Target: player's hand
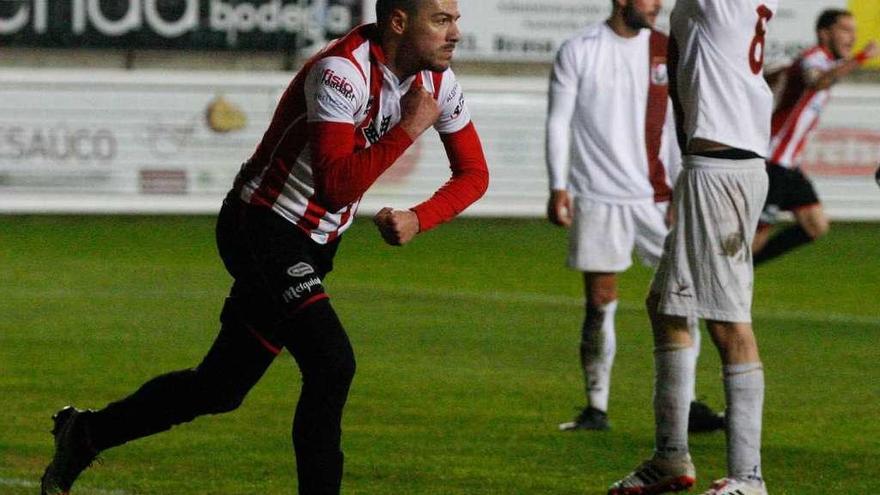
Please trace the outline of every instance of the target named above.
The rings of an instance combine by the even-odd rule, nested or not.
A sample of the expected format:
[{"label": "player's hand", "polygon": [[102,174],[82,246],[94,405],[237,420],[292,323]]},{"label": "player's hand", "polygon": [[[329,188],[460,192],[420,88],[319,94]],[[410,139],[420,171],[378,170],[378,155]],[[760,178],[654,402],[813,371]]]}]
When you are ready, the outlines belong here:
[{"label": "player's hand", "polygon": [[427,91],[420,85],[413,84],[409,90],[400,100],[401,112],[401,120],[399,124],[407,133],[413,139],[415,139],[436,122],[440,115],[440,106],[431,93]]},{"label": "player's hand", "polygon": [[401,246],[411,241],[420,230],[419,220],[416,214],[409,210],[394,210],[388,207],[384,207],[374,216],[374,222],[386,243],[393,246]]},{"label": "player's hand", "polygon": [[566,190],[554,190],[551,193],[547,208],[547,214],[549,221],[556,225],[564,227],[570,227],[573,217],[573,210],[571,197]]},{"label": "player's hand", "polygon": [[676,211],[674,207],[674,203],[670,200],[667,207],[665,214],[665,223],[667,228],[671,229],[675,223],[676,215]]},{"label": "player's hand", "polygon": [[862,51],[863,55],[866,59],[872,59],[880,56],[880,47],[877,42],[877,41],[873,40],[868,43]]}]

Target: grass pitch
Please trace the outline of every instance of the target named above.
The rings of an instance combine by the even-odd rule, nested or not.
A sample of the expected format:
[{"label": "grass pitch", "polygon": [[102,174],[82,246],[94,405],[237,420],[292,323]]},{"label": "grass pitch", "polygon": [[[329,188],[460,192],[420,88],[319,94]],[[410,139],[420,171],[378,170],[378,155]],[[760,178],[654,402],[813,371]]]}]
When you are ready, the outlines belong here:
[{"label": "grass pitch", "polygon": [[[601,433],[559,433],[556,424],[570,419],[583,399],[577,352],[582,307],[580,275],[563,268],[565,233],[540,220],[460,220],[423,235],[404,249],[385,246],[367,222],[361,221],[347,234],[327,285],[356,350],[358,369],[344,420],[345,494],[436,495],[599,494],[649,454],[653,443],[651,395],[653,369],[648,324],[641,304],[651,272],[637,265],[621,277],[621,306],[617,317],[618,343],[610,409],[612,431]],[[217,316],[229,283],[214,249],[212,217],[0,217],[0,494],[32,494],[52,451],[49,416],[64,404],[95,408],[126,394],[156,374],[196,365],[217,331]],[[880,487],[880,302],[879,225],[838,225],[820,242],[759,270],[756,284],[755,323],[767,376],[764,440],[764,471],[772,494],[872,493]],[[254,495],[295,494],[295,473],[289,431],[299,385],[297,366],[283,353],[237,412],[209,418],[104,453],[105,463],[87,471],[73,492],[78,495]],[[691,437],[701,490],[724,472],[724,436],[710,434]],[[706,337],[698,375],[698,393],[717,409],[723,402],[717,355]]]}]

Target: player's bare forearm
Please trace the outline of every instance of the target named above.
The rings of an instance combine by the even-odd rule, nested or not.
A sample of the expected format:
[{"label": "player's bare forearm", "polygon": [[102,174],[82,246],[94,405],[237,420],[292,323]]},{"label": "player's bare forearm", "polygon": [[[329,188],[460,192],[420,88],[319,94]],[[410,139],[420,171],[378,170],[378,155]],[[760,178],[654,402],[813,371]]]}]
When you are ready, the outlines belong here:
[{"label": "player's bare forearm", "polygon": [[386,243],[393,246],[401,246],[411,241],[419,233],[419,221],[417,216],[413,211],[407,210],[395,210],[389,207],[384,207],[374,216],[374,222]]}]

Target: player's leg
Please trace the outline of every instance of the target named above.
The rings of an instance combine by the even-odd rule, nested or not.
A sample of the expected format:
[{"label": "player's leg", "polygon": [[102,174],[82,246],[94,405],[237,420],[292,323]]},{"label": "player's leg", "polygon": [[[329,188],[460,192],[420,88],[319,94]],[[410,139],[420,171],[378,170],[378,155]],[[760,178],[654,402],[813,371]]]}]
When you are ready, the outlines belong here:
[{"label": "player's leg", "polygon": [[[764,375],[756,341],[751,324],[714,321],[706,321],[713,340],[720,353],[723,369],[723,380],[727,405],[726,420],[728,467],[727,477],[715,484],[730,487],[734,485],[743,485],[743,493],[749,493],[753,490],[765,491],[761,469],[761,456],[760,452],[764,393]],[[729,493],[736,493],[730,488]]]},{"label": "player's leg", "polygon": [[[667,224],[667,209],[670,203],[662,202],[636,206],[633,209],[636,228],[635,243],[635,249],[644,264],[656,269],[662,256],[664,243],[669,231]],[[689,431],[694,432],[716,431],[723,428],[723,413],[718,413],[706,404],[697,400],[695,380],[690,394],[691,400],[688,424]],[[695,370],[700,351],[701,337],[698,318],[687,318],[688,329],[691,339],[691,345],[693,365]]]},{"label": "player's leg", "polygon": [[[243,317],[243,308],[252,308],[254,304],[241,304],[241,283],[236,283],[221,316],[221,329],[208,353],[197,367],[160,375],[147,382],[131,395],[98,411],[82,411],[67,407],[54,416],[55,453],[43,476],[41,493],[45,495],[61,494],[67,491],[79,475],[101,451],[141,437],[154,434],[191,420],[200,415],[224,412],[235,409],[271,363],[277,353],[257,332],[256,327]],[[217,230],[218,246],[227,265],[238,265],[245,254],[238,235],[234,231],[235,217],[225,205],[218,219]]]},{"label": "player's leg", "polygon": [[147,382],[132,394],[97,411],[81,411],[67,407],[56,415],[54,428],[56,450],[53,460],[44,473],[41,494],[48,495],[65,493],[80,474],[100,452],[133,440],[161,432],[205,414],[218,414],[236,409],[273,360],[276,353],[268,349],[227,309],[224,314],[221,330],[206,356],[197,367],[160,375]]},{"label": "player's leg", "polygon": [[585,317],[581,328],[580,360],[584,378],[587,406],[573,422],[560,425],[563,430],[577,429],[604,430],[609,428],[607,417],[611,378],[611,372],[616,351],[616,338],[614,321],[617,304],[617,295],[616,274],[588,272],[584,274],[584,283],[586,304]]},{"label": "player's leg", "polygon": [[609,495],[622,495],[647,493],[654,494],[687,490],[696,482],[696,473],[688,451],[688,418],[695,371],[690,333],[686,317],[661,314],[658,310],[659,294],[652,292],[647,299],[647,307],[652,325],[654,340],[655,383],[653,400],[655,419],[655,449],[653,455],[625,477],[613,484],[608,491]]},{"label": "player's leg", "polygon": [[829,221],[812,184],[800,169],[788,169],[775,165],[770,165],[767,170],[770,181],[770,187],[768,195],[768,208],[775,204],[778,209],[791,211],[796,221],[794,225],[785,228],[771,236],[767,228],[759,228],[753,245],[755,267],[824,236],[829,231]]},{"label": "player's leg", "polygon": [[[721,354],[724,386],[727,405],[726,426],[728,445],[728,478],[743,486],[742,493],[764,492],[760,471],[760,436],[764,383],[763,373],[751,324],[751,311],[753,284],[752,248],[763,201],[767,194],[767,177],[759,160],[734,160],[698,157],[694,161],[699,196],[695,195],[692,211],[698,212],[701,220],[691,239],[689,262],[694,290],[685,294],[692,300],[695,314],[707,320],[710,333]],[[674,309],[681,299],[680,295],[669,298],[667,309]]]},{"label": "player's leg", "polygon": [[[654,342],[655,383],[653,401],[655,416],[655,450],[650,458],[609,488],[608,495],[622,495],[648,493],[662,493],[685,490],[695,483],[696,473],[688,451],[687,433],[689,412],[695,373],[695,363],[687,316],[668,314],[659,307],[665,293],[672,292],[689,296],[693,286],[686,263],[688,235],[686,227],[690,199],[687,194],[690,170],[684,169],[678,183],[675,210],[676,221],[665,240],[663,252],[657,267],[646,304],[652,327]],[[680,305],[681,312],[688,315],[691,297],[685,297]]]},{"label": "player's leg", "polygon": [[355,371],[355,358],[349,339],[335,312],[327,299],[322,299],[301,310],[280,335],[285,347],[292,353],[298,364],[302,375],[302,387],[293,422],[292,435],[296,456],[299,484],[299,494],[304,495],[334,495],[339,493],[342,479],[343,455],[341,448],[341,423],[343,410]]},{"label": "player's leg", "polygon": [[612,366],[616,349],[616,338],[614,322],[617,305],[616,273],[624,270],[630,266],[634,239],[632,212],[628,206],[615,205],[575,198],[574,220],[570,234],[568,266],[584,273],[585,315],[581,328],[580,351],[580,361],[584,379],[587,405],[573,421],[560,424],[559,428],[564,431],[583,430],[604,430],[609,428],[607,415]]},{"label": "player's leg", "polygon": [[244,239],[255,239],[250,250],[258,279],[263,281],[262,292],[272,302],[277,321],[265,337],[289,349],[299,365],[303,383],[293,423],[293,440],[298,470],[300,495],[338,494],[341,486],[343,457],[340,445],[342,412],[355,370],[354,355],[348,338],[330,303],[323,284],[324,277],[331,271],[338,241],[322,245],[316,243],[271,211],[250,207],[245,212]]}]

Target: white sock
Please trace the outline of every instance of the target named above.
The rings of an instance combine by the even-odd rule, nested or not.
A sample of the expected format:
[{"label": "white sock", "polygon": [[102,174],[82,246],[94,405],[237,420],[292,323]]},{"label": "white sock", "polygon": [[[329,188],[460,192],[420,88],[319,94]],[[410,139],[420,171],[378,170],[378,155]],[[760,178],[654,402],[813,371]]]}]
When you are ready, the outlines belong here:
[{"label": "white sock", "polygon": [[[696,370],[699,355],[701,348],[701,336],[699,320],[700,319],[691,317],[687,321],[689,333],[692,341],[692,368]],[[696,371],[694,371],[694,379],[692,383],[693,386],[690,392],[690,402],[695,401],[697,397],[696,392],[696,379],[695,381]]]},{"label": "white sock", "polygon": [[669,346],[654,348],[655,372],[654,405],[656,431],[655,438],[655,456],[663,458],[679,458],[688,454],[688,419],[695,372],[694,367],[693,353],[690,347]]},{"label": "white sock", "polygon": [[744,364],[724,365],[723,370],[723,377],[726,399],[726,418],[728,465],[728,476],[741,481],[758,482],[762,481],[760,448],[761,444],[762,415],[764,392],[764,376],[762,364],[757,362]]},{"label": "white sock", "polygon": [[598,308],[598,313],[602,314],[601,318],[593,318],[585,321],[582,331],[581,352],[581,362],[584,374],[585,386],[588,404],[592,407],[606,412],[608,408],[611,372],[616,350],[616,337],[614,323],[615,312],[618,304],[616,300]]}]

